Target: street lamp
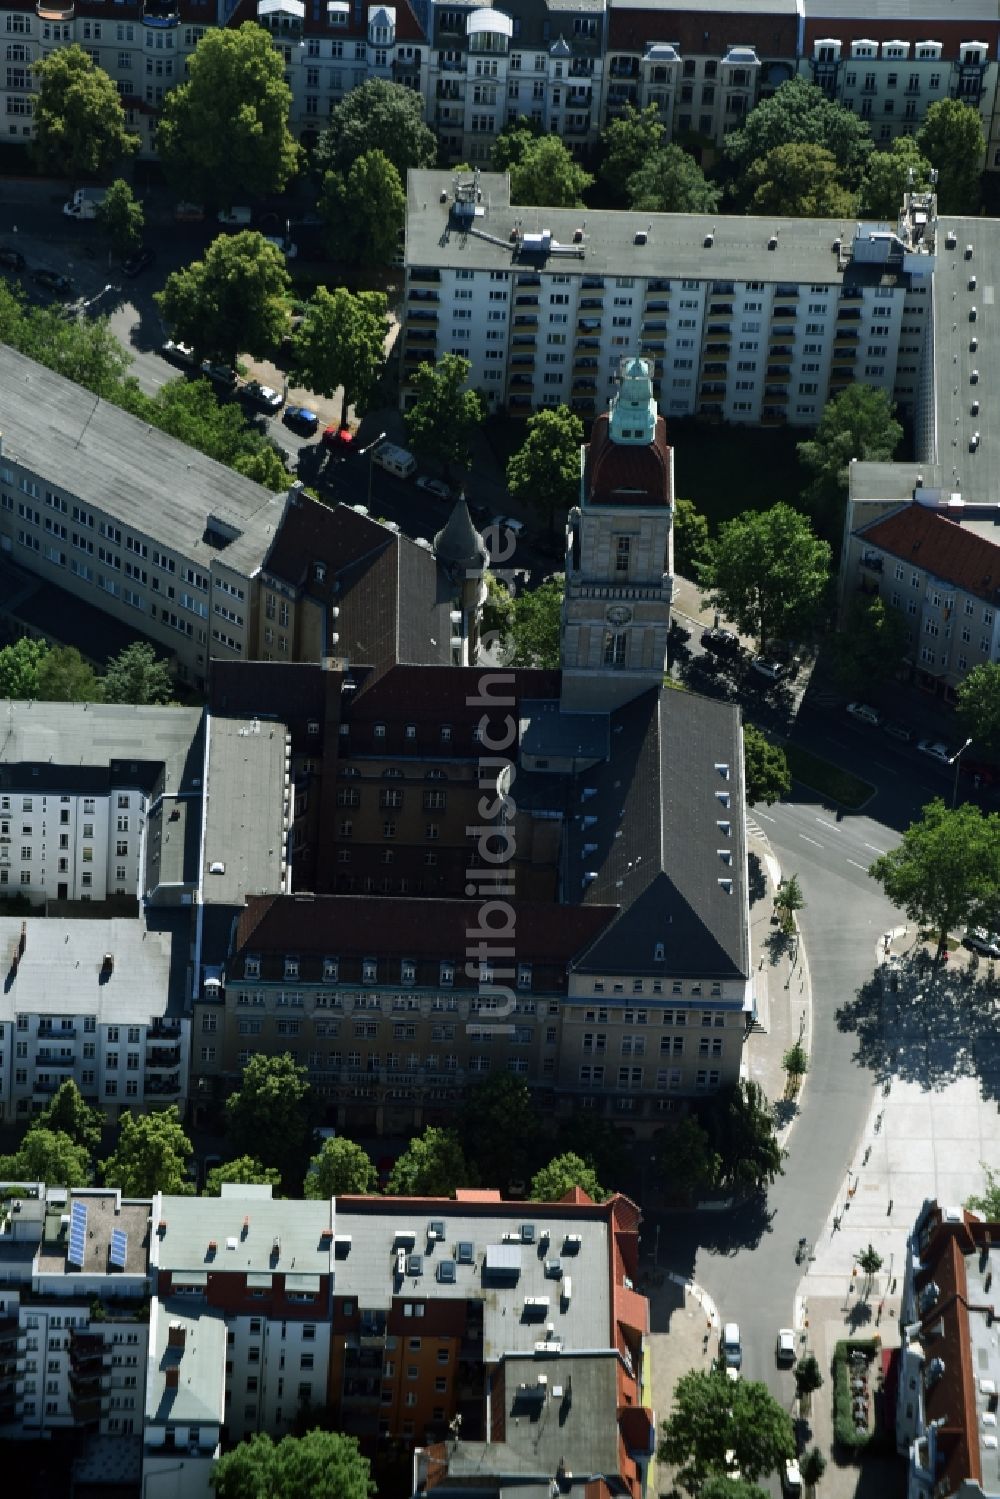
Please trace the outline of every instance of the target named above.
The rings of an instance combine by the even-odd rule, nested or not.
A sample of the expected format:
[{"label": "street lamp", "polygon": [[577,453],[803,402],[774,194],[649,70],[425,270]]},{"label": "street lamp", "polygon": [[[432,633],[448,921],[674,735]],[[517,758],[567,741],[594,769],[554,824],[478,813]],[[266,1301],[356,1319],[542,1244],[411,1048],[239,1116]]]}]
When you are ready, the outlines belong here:
[{"label": "street lamp", "polygon": [[973,742],[970,736],[965,742],[948,761],[947,763],[955,765],[955,770],[952,801],[951,806],[953,810],[956,807],[957,799],[960,762],[961,757]]},{"label": "street lamp", "polygon": [[383,431],[369,444],[360,450],[362,454],[369,453],[369,467],[367,497],[367,508],[371,511],[373,482],[373,465],[374,451],[380,443],[386,439],[388,433]]}]

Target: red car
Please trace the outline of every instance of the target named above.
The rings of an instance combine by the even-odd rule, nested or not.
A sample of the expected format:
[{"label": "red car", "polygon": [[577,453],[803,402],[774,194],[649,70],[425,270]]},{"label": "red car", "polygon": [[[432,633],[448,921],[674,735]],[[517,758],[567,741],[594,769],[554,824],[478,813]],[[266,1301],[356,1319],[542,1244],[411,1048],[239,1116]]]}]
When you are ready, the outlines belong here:
[{"label": "red car", "polygon": [[324,447],[331,451],[338,452],[345,456],[351,451],[351,447],[354,442],[354,435],[349,428],[330,426],[324,430],[321,441]]}]

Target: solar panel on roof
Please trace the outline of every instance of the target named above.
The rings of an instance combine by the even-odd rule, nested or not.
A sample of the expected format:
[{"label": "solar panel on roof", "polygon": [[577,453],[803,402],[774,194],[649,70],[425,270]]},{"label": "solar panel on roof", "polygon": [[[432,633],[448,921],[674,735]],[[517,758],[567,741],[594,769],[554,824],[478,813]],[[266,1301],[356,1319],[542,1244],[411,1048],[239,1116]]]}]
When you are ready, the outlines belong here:
[{"label": "solar panel on roof", "polygon": [[111,1242],[110,1261],[111,1265],[121,1269],[125,1268],[127,1256],[127,1233],[122,1230],[116,1229],[112,1231]]},{"label": "solar panel on roof", "polygon": [[78,1268],[82,1268],[84,1263],[86,1247],[88,1212],[87,1204],[75,1200],[71,1208],[69,1246],[67,1257],[68,1262]]}]

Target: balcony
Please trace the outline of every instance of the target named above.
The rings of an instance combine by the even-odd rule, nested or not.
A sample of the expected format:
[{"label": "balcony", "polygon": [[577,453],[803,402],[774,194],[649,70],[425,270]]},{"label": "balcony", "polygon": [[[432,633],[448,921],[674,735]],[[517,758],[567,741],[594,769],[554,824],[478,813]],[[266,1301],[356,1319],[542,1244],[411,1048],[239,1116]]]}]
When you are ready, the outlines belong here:
[{"label": "balcony", "polygon": [[733,303],[724,301],[720,302],[710,298],[708,309],[708,316],[713,317],[731,317],[733,314]]},{"label": "balcony", "polygon": [[435,94],[436,100],[459,102],[462,98],[461,87],[458,82],[438,80]]},{"label": "balcony", "polygon": [[569,77],[592,77],[594,66],[592,59],[574,58],[570,61],[569,72]]},{"label": "balcony", "polygon": [[766,384],[764,388],[764,394],[765,398],[773,402],[779,401],[783,402],[787,402],[789,395],[788,390],[779,385]]},{"label": "balcony", "polygon": [[571,409],[574,413],[583,417],[591,417],[595,414],[596,404],[595,399],[582,396],[573,395],[570,403]]},{"label": "balcony", "polygon": [[715,357],[728,357],[731,350],[731,341],[727,339],[724,341],[716,341],[708,343],[705,350],[706,356],[710,358]]},{"label": "balcony", "polygon": [[716,362],[705,362],[703,369],[703,375],[708,376],[725,376],[728,372],[728,367],[726,362],[714,361]]},{"label": "balcony", "polygon": [[147,1052],[146,1065],[147,1070],[158,1070],[174,1068],[180,1064],[181,1056],[180,1043],[169,1046],[159,1047]]},{"label": "balcony", "polygon": [[571,109],[589,108],[592,98],[592,89],[588,88],[571,88],[568,92],[566,98],[566,106]]},{"label": "balcony", "polygon": [[32,1084],[32,1093],[47,1095],[55,1093],[61,1084],[61,1080],[49,1080],[43,1081],[39,1079],[35,1079]]},{"label": "balcony", "polygon": [[726,387],[725,382],[711,381],[703,382],[700,388],[699,394],[703,397],[724,396],[726,392]]},{"label": "balcony", "polygon": [[179,0],[143,0],[142,21],[144,25],[159,28],[165,28],[177,26],[180,20],[179,7]]},{"label": "balcony", "polygon": [[582,296],[578,306],[578,311],[581,313],[593,311],[603,311],[604,305],[603,295],[599,296],[594,295]]},{"label": "balcony", "polygon": [[437,268],[425,267],[411,267],[409,271],[409,284],[432,284],[439,285],[441,280],[440,272]]},{"label": "balcony", "polygon": [[164,1040],[171,1042],[178,1041],[180,1034],[180,1027],[178,1023],[169,1023],[162,1020],[156,1020],[147,1028],[146,1037],[147,1043],[151,1041]]},{"label": "balcony", "polygon": [[650,355],[657,356],[665,352],[666,344],[666,340],[665,336],[648,336],[644,334],[641,337],[641,353],[644,355]]},{"label": "balcony", "polygon": [[523,333],[512,336],[511,341],[511,345],[512,349],[521,349],[534,351],[535,347],[535,335],[532,333]]},{"label": "balcony", "polygon": [[46,1068],[52,1067],[73,1069],[77,1064],[77,1058],[73,1056],[44,1055],[41,1051],[38,1055],[36,1065]]},{"label": "balcony", "polygon": [[515,295],[514,302],[515,309],[537,309],[539,305],[539,294],[536,292],[531,292],[521,293],[520,291]]},{"label": "balcony", "polygon": [[670,310],[670,298],[655,294],[647,298],[644,311],[648,314],[669,314]]},{"label": "balcony", "polygon": [[597,383],[596,379],[591,377],[573,377],[572,384],[572,395],[588,395],[596,393]]},{"label": "balcony", "polygon": [[853,352],[860,345],[860,330],[856,329],[837,329],[834,338],[834,352],[840,349]]},{"label": "balcony", "polygon": [[528,329],[537,327],[539,316],[537,310],[525,309],[515,313],[512,322],[513,329]]},{"label": "balcony", "polygon": [[182,1092],[180,1074],[176,1073],[169,1077],[146,1079],[145,1089],[146,1095],[177,1096]]},{"label": "balcony", "polygon": [[437,326],[439,319],[439,309],[434,306],[411,307],[407,308],[407,320],[408,328],[416,323]]},{"label": "balcony", "polygon": [[776,305],[773,310],[773,320],[776,321],[783,319],[795,319],[797,316],[797,308],[793,305]]},{"label": "balcony", "polygon": [[611,62],[609,70],[610,77],[624,79],[637,79],[639,75],[639,63],[637,59],[632,58],[614,57]]},{"label": "balcony", "polygon": [[411,287],[408,292],[408,302],[412,305],[416,303],[435,305],[439,304],[439,294],[438,290],[432,290],[419,287]]},{"label": "balcony", "polygon": [[526,389],[531,390],[533,387],[533,376],[529,374],[519,373],[511,376],[509,382],[511,390],[518,389]]},{"label": "balcony", "polygon": [[589,357],[574,357],[573,364],[573,374],[582,373],[597,370],[599,366],[599,360]]},{"label": "balcony", "polygon": [[531,412],[532,406],[532,399],[530,395],[515,392],[510,395],[508,402],[508,409],[511,415],[519,415]]},{"label": "balcony", "polygon": [[775,289],[775,294],[777,298],[784,300],[797,300],[799,296],[799,289],[797,285],[793,284],[786,284],[782,283],[777,285]]},{"label": "balcony", "polygon": [[49,1025],[41,1025],[37,1032],[37,1040],[42,1041],[57,1041],[75,1038],[78,1033],[76,1025],[65,1028],[61,1026],[57,1029]]},{"label": "balcony", "polygon": [[529,352],[522,352],[512,355],[510,363],[512,368],[517,369],[530,369],[534,367],[536,359],[536,354],[533,351]]},{"label": "balcony", "polygon": [[766,367],[765,374],[765,379],[779,379],[785,381],[791,378],[791,365],[775,363],[777,364],[770,364]]},{"label": "balcony", "polygon": [[539,275],[534,273],[519,273],[515,279],[515,286],[518,288],[540,288],[541,284],[541,279]]},{"label": "balcony", "polygon": [[416,328],[408,326],[406,332],[407,347],[418,344],[423,347],[435,344],[437,336],[435,328]]}]

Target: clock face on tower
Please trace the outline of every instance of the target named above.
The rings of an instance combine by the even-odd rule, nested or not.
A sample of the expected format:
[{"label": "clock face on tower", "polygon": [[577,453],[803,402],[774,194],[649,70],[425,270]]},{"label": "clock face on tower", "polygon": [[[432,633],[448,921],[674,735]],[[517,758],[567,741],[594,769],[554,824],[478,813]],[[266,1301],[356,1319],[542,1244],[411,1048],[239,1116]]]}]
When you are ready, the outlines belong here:
[{"label": "clock face on tower", "polygon": [[632,611],[629,607],[622,605],[609,607],[606,612],[606,618],[609,624],[617,626],[625,625],[631,621],[632,617]]}]

